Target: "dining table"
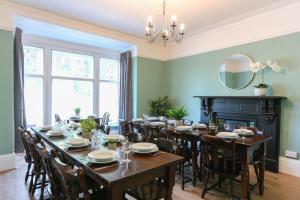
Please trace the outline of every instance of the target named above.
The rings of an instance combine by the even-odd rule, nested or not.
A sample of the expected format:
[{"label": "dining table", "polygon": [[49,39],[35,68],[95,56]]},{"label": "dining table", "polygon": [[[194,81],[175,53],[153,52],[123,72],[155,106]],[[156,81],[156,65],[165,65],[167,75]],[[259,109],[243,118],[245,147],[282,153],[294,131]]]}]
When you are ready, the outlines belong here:
[{"label": "dining table", "polygon": [[[88,161],[87,157],[90,152],[100,149],[108,149],[107,144],[102,143],[97,147],[90,146],[80,149],[70,149],[65,143],[71,138],[81,137],[79,135],[72,131],[67,132],[64,137],[57,138],[51,137],[45,132],[37,128],[32,128],[35,135],[46,143],[51,147],[62,153],[64,157],[78,167],[82,167],[86,175],[97,183],[107,189],[107,200],[119,200],[123,199],[125,193],[129,188],[133,188],[149,182],[158,177],[163,178],[166,189],[166,193],[164,199],[171,200],[172,198],[173,187],[175,183],[176,166],[183,158],[180,156],[161,151],[157,153],[144,155],[133,153],[133,152],[128,155],[131,162],[120,162],[104,165],[92,164]],[[116,151],[121,152],[122,145],[118,144],[116,147]]]}]

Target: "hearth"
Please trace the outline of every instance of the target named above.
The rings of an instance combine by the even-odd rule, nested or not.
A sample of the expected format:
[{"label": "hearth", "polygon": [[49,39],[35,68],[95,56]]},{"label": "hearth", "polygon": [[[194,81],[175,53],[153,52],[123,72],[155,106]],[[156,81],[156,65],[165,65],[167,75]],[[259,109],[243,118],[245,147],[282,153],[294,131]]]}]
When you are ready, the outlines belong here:
[{"label": "hearth", "polygon": [[266,135],[271,136],[271,140],[267,142],[265,164],[266,170],[274,172],[278,172],[279,162],[278,164],[279,154],[280,132],[281,99],[286,99],[286,97],[272,96],[257,97],[251,96],[194,96],[200,99],[200,123],[209,123],[210,119],[216,122],[221,126],[225,123],[230,124],[230,129],[233,129],[237,126],[245,126],[256,127]]}]

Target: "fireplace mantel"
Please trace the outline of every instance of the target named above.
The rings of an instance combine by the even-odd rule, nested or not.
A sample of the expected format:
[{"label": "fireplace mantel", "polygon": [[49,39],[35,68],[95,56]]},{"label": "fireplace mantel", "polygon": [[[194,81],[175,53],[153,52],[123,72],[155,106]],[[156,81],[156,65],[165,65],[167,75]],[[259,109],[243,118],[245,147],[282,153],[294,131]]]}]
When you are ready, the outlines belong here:
[{"label": "fireplace mantel", "polygon": [[262,130],[265,135],[272,136],[272,139],[267,143],[266,154],[266,169],[273,172],[278,172],[279,162],[278,164],[279,155],[280,133],[281,102],[281,101],[287,97],[277,96],[193,96],[200,99],[200,123],[209,123],[210,120],[219,121],[229,120],[234,121],[240,121],[246,123],[251,126],[256,126],[260,130]]}]

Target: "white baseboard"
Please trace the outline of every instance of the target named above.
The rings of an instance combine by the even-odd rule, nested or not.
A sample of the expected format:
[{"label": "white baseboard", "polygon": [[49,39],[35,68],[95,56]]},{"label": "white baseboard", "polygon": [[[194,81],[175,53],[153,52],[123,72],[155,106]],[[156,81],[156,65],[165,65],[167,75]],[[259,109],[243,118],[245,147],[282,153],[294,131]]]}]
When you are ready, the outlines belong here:
[{"label": "white baseboard", "polygon": [[300,160],[297,160],[284,157],[280,157],[279,160],[279,171],[282,173],[288,174],[294,176],[300,177]]},{"label": "white baseboard", "polygon": [[15,153],[10,154],[0,155],[0,172],[2,171],[11,170],[9,169],[14,169],[16,168]]}]

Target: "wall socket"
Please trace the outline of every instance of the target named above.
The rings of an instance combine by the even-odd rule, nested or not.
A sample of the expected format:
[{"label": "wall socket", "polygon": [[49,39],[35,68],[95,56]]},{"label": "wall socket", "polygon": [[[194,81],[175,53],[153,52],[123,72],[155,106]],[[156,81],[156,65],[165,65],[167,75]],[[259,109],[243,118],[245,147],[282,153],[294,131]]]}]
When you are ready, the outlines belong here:
[{"label": "wall socket", "polygon": [[285,152],[285,156],[289,158],[297,159],[297,152],[289,151],[286,150]]}]

